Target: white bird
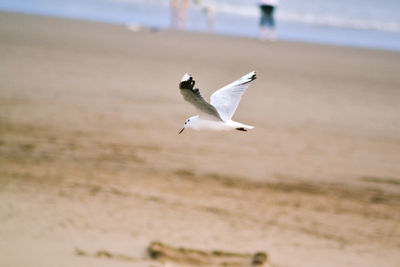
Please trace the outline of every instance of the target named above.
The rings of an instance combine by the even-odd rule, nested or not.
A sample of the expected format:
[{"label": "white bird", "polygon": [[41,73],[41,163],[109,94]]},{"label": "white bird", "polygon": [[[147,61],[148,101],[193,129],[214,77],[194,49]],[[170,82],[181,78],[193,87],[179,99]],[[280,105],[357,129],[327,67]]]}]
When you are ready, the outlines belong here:
[{"label": "white bird", "polygon": [[186,73],[183,77],[179,85],[180,91],[186,101],[195,106],[198,110],[202,112],[201,116],[197,115],[191,117],[185,121],[183,129],[178,133],[180,134],[187,128],[191,128],[195,130],[233,130],[246,131],[255,127],[247,125],[232,120],[232,117],[236,110],[243,94],[248,87],[248,83],[256,79],[256,74],[254,71],[229,84],[213,93],[210,98],[210,103],[207,102],[201,95],[198,88],[194,88],[195,81],[193,79],[191,75]]}]

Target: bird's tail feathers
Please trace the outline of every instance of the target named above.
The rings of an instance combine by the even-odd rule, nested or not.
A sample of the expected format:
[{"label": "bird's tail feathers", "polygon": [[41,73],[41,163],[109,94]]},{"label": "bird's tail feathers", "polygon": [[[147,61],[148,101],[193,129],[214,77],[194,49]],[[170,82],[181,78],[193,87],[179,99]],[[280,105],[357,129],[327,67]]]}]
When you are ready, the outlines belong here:
[{"label": "bird's tail feathers", "polygon": [[255,128],[255,127],[241,123],[237,122],[232,122],[234,127],[237,129],[240,128],[242,128],[246,130],[250,130]]}]

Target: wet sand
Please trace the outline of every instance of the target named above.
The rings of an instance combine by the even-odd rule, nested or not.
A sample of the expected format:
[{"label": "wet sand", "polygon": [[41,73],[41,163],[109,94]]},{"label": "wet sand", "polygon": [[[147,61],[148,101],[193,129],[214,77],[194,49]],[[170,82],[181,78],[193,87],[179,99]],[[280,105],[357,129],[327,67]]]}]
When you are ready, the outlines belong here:
[{"label": "wet sand", "polygon": [[[0,12],[0,266],[164,266],[146,255],[146,248],[153,241],[204,251],[225,251],[244,254],[266,251],[271,266],[396,266],[400,264],[400,210],[400,53],[393,52],[278,41],[274,43],[242,38],[194,33],[143,30],[134,33],[121,26]],[[186,118],[196,114],[196,110],[183,101],[177,86],[184,73],[191,72],[205,99],[215,90],[255,69],[258,76],[244,96],[233,119],[257,127],[250,132],[187,132],[177,135]],[[182,266],[173,261],[169,266]]]}]

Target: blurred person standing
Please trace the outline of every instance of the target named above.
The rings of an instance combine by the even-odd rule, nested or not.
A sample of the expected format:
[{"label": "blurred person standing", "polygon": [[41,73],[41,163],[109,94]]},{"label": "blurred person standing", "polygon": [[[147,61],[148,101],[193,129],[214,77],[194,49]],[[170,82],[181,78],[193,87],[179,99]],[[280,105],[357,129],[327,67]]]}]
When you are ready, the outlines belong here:
[{"label": "blurred person standing", "polygon": [[258,4],[261,12],[260,24],[259,35],[259,39],[264,41],[264,40],[268,39],[271,41],[275,41],[276,39],[275,22],[274,16],[274,12],[276,8],[279,3],[279,0],[258,0]]},{"label": "blurred person standing", "polygon": [[194,0],[194,2],[201,12],[207,16],[207,28],[209,32],[213,32],[214,31],[215,23],[216,12],[217,6],[215,2],[207,2],[205,3],[201,0]]},{"label": "blurred person standing", "polygon": [[187,14],[187,10],[189,6],[189,0],[171,0],[171,26],[173,29],[184,30],[186,25]]}]

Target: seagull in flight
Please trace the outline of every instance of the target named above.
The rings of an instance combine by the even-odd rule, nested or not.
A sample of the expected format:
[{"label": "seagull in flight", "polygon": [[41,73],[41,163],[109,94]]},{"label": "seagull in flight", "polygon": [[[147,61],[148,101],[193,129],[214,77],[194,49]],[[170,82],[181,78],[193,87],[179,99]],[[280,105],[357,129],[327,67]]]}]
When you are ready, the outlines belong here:
[{"label": "seagull in flight", "polygon": [[201,116],[197,115],[189,118],[185,121],[184,126],[179,133],[180,135],[187,127],[196,130],[214,130],[218,131],[225,130],[233,130],[246,131],[255,127],[233,121],[232,118],[240,102],[242,95],[248,87],[248,83],[256,79],[256,73],[254,71],[233,82],[218,90],[211,95],[209,103],[202,97],[198,88],[194,88],[195,82],[191,75],[186,73],[183,77],[179,85],[180,91],[186,101],[192,104],[201,112]]}]

